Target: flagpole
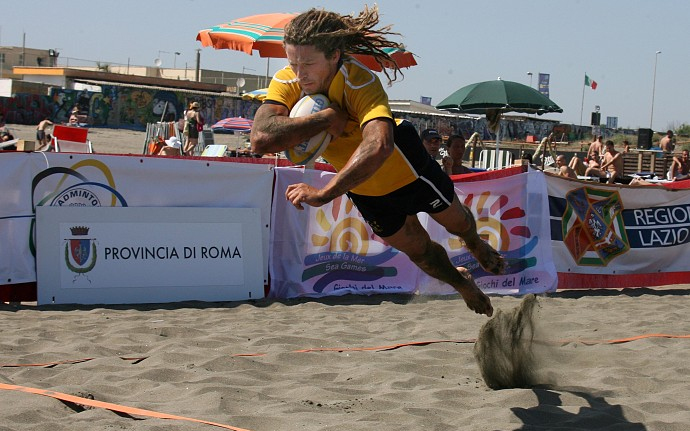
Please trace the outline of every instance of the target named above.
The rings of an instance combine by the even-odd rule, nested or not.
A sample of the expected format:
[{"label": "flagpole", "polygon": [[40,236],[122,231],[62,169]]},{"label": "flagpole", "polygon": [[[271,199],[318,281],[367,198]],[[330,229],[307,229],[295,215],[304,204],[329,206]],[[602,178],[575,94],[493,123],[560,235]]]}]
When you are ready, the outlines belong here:
[{"label": "flagpole", "polygon": [[[583,115],[584,101],[585,89],[586,85],[584,80],[583,82],[582,100],[581,109],[580,126],[582,126],[582,119]],[[585,76],[587,76],[586,73]]]}]

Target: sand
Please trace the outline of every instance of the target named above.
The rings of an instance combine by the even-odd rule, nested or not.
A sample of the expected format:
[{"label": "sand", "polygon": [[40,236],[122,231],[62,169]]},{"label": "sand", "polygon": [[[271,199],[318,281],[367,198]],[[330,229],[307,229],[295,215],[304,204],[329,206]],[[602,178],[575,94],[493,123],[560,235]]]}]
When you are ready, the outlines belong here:
[{"label": "sand", "polygon": [[[690,285],[622,291],[567,291],[540,297],[534,313],[535,343],[543,346],[535,352],[534,367],[543,380],[534,382],[542,386],[520,389],[491,390],[486,386],[473,355],[474,340],[488,319],[470,312],[459,297],[350,296],[320,300],[267,301],[98,307],[72,306],[0,305],[0,384],[39,388],[108,403],[218,423],[254,431],[281,430],[487,430],[550,429],[687,430],[690,426],[690,338],[645,338],[614,344],[607,341],[647,334],[690,335]],[[0,388],[0,430],[196,430],[221,428],[201,423],[121,414],[105,409],[66,404],[54,398]],[[521,304],[523,298],[493,297],[494,307],[509,313]],[[41,366],[9,367],[14,364],[42,364],[91,358],[83,362]],[[363,349],[402,345],[391,350]]]},{"label": "sand", "polygon": [[[144,147],[146,140],[146,131],[136,131],[125,129],[118,129],[98,128],[94,127],[89,129],[88,138],[92,143],[95,152],[105,154],[134,154],[139,155],[143,154]],[[27,125],[7,124],[6,126],[13,134],[15,138],[24,140],[35,141],[36,133],[36,126]],[[229,149],[235,149],[244,144],[244,136],[222,133],[214,133],[214,143],[218,144],[227,145]]]}]

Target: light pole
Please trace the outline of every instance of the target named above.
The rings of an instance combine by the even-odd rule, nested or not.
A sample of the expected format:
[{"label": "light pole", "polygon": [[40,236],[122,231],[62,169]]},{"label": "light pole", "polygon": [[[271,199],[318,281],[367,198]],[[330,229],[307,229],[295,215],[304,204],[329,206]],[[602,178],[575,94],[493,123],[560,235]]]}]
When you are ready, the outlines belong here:
[{"label": "light pole", "polygon": [[[252,68],[248,68],[243,66],[242,69],[242,76],[243,80],[244,78],[245,71],[253,71],[255,72],[256,70]],[[258,88],[258,83],[257,81],[257,87],[255,88]]]},{"label": "light pole", "polygon": [[[529,76],[530,82],[530,88],[532,88],[532,83],[533,73],[530,71],[528,71],[527,74]],[[528,114],[528,118],[530,116],[529,112]]]},{"label": "light pole", "polygon": [[178,56],[182,53],[178,52],[174,52],[174,61],[173,68],[176,69],[176,60],[177,56]]},{"label": "light pole", "polygon": [[655,56],[654,71],[653,80],[652,101],[651,105],[650,124],[650,129],[654,130],[653,129],[653,114],[654,110],[655,88],[656,77],[658,57],[660,53],[661,55],[661,51],[656,51]]},{"label": "light pole", "polygon": [[159,50],[158,53],[158,59],[161,60],[161,64],[162,63],[161,54],[162,53],[171,54],[171,53],[167,51]]}]

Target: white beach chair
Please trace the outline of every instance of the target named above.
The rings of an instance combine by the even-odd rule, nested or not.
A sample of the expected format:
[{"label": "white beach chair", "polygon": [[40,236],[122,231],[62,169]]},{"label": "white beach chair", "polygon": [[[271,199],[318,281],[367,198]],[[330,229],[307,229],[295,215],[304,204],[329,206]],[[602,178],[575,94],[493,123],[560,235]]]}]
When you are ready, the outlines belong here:
[{"label": "white beach chair", "polygon": [[498,157],[496,150],[482,150],[480,154],[479,163],[478,167],[486,170],[501,169],[512,166],[513,162],[513,157],[511,152],[503,150],[498,150]]}]

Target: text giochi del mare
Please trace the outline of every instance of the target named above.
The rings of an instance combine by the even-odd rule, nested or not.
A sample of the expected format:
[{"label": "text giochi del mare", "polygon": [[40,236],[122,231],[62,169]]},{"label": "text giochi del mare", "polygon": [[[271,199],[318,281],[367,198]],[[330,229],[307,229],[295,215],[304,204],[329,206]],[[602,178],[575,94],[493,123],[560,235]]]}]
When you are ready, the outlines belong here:
[{"label": "text giochi del mare", "polygon": [[181,259],[229,259],[242,258],[240,250],[237,246],[187,246],[183,247],[165,246],[154,246],[148,247],[139,246],[135,247],[104,247],[105,260],[158,260]]}]

